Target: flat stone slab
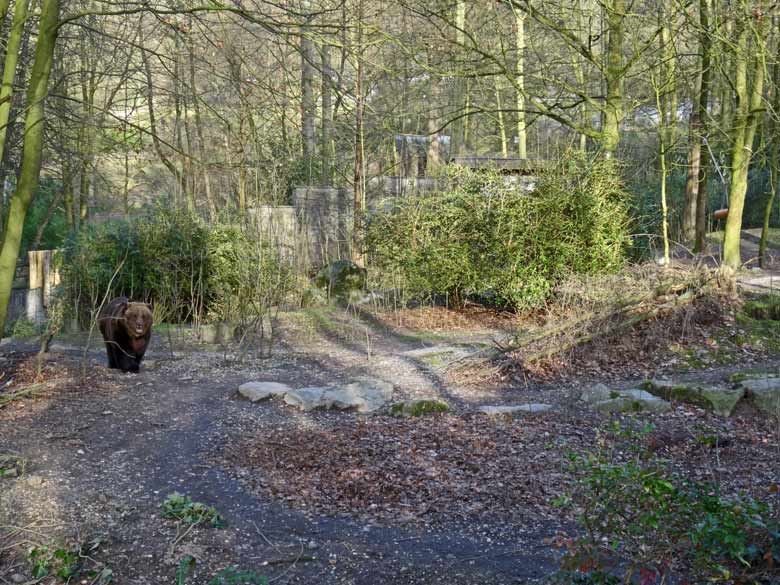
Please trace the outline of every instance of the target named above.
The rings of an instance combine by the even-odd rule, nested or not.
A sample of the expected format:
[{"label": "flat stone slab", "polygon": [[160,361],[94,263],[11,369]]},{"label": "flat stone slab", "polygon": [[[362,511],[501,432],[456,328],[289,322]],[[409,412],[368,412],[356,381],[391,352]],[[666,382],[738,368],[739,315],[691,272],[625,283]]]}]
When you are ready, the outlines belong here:
[{"label": "flat stone slab", "polygon": [[593,404],[617,397],[618,393],[612,390],[603,384],[599,383],[582,391],[579,399],[589,404]]},{"label": "flat stone slab", "polygon": [[238,387],[238,393],[253,402],[255,402],[278,396],[284,396],[287,392],[293,391],[291,387],[285,384],[276,382],[255,381],[242,384]]},{"label": "flat stone slab", "polygon": [[326,388],[314,387],[307,387],[288,391],[284,396],[284,402],[289,405],[296,407],[305,412],[308,412],[323,406],[323,396],[326,392]]},{"label": "flat stone slab", "polygon": [[598,384],[583,391],[580,396],[580,400],[590,405],[598,411],[603,413],[630,412],[645,412],[656,413],[667,412],[672,408],[670,403],[642,389],[634,389],[622,391],[615,391],[602,384]]},{"label": "flat stone slab", "polygon": [[392,397],[394,389],[393,385],[380,379],[370,378],[359,378],[339,387],[333,388],[311,387],[289,390],[284,395],[284,402],[305,412],[317,409],[355,410],[361,413],[369,413],[381,409]]},{"label": "flat stone slab", "polygon": [[452,361],[461,357],[468,355],[469,351],[463,347],[447,345],[440,345],[402,352],[402,355],[421,361],[431,366],[443,366]]},{"label": "flat stone slab", "polygon": [[594,406],[599,412],[606,413],[614,413],[619,412],[623,413],[638,412],[661,413],[671,411],[671,404],[663,399],[654,396],[642,390],[637,389],[620,392],[618,397],[595,403]]},{"label": "flat stone slab", "polygon": [[539,413],[549,411],[552,407],[551,405],[538,403],[525,403],[527,404],[516,405],[494,406],[483,406],[478,408],[477,411],[488,416],[510,416],[521,413]]},{"label": "flat stone slab", "polygon": [[730,416],[737,404],[745,395],[745,388],[730,388],[717,386],[696,384],[686,384],[674,381],[658,380],[649,380],[642,384],[643,389],[658,397],[668,401],[676,401],[696,405],[726,417]]},{"label": "flat stone slab", "polygon": [[342,410],[354,409],[361,413],[373,412],[383,407],[392,397],[394,389],[393,385],[380,379],[370,378],[362,378],[351,382],[339,388],[327,390],[322,397],[324,407]]},{"label": "flat stone slab", "polygon": [[741,387],[746,391],[751,401],[758,410],[770,416],[780,417],[780,378],[764,378],[762,379],[753,379],[745,380],[741,383]]}]

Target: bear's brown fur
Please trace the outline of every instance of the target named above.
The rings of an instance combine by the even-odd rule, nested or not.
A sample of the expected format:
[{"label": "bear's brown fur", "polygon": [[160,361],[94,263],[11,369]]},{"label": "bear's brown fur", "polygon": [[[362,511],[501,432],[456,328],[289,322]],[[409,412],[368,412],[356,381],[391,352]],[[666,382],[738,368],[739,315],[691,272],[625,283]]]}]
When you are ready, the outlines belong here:
[{"label": "bear's brown fur", "polygon": [[99,326],[105,342],[107,352],[109,368],[116,368],[126,372],[138,372],[141,361],[147,349],[151,337],[152,317],[151,307],[145,303],[131,302],[125,297],[121,297],[111,300],[101,311],[99,317]]}]

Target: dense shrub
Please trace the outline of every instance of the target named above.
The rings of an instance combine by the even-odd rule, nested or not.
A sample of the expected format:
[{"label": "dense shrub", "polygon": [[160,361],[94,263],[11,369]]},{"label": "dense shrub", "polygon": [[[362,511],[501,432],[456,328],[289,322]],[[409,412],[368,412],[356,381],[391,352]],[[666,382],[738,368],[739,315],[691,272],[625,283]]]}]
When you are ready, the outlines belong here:
[{"label": "dense shrub", "polygon": [[725,497],[717,484],[689,480],[675,472],[668,463],[649,450],[645,436],[650,428],[638,430],[616,424],[603,430],[597,443],[606,447],[589,453],[570,455],[571,469],[576,479],[572,492],[558,499],[559,504],[570,506],[577,513],[582,535],[563,543],[567,551],[562,563],[571,582],[610,583],[633,583],[632,576],[639,576],[642,583],[672,582],[680,578],[682,583],[727,582],[751,583],[774,582],[780,573],[780,521],[768,503],[749,497]]},{"label": "dense shrub", "polygon": [[440,188],[434,192],[400,200],[391,209],[373,214],[367,221],[367,245],[373,265],[383,273],[401,276],[405,287],[414,295],[447,295],[456,305],[467,295],[478,295],[500,306],[523,310],[539,305],[562,278],[571,273],[594,274],[616,270],[622,265],[628,241],[627,228],[626,196],[614,164],[609,161],[587,161],[576,157],[562,162],[541,177],[532,193],[525,191],[520,184],[495,172],[474,171],[460,167],[449,167],[439,182]]},{"label": "dense shrub", "polygon": [[267,245],[242,228],[234,226],[207,226],[197,218],[186,214],[161,210],[146,217],[85,227],[67,242],[62,257],[62,272],[66,297],[83,321],[88,320],[92,311],[103,299],[122,295],[152,303],[155,308],[155,319],[176,322],[200,320],[238,320],[239,316],[253,310],[261,314],[262,308],[281,301],[290,290],[291,279],[288,269],[280,260],[276,249]]},{"label": "dense shrub", "polygon": [[209,233],[205,280],[208,315],[209,319],[244,323],[247,317],[262,316],[268,308],[280,304],[295,285],[294,273],[280,260],[278,249],[266,242],[253,238],[245,231],[234,226],[215,226]]}]

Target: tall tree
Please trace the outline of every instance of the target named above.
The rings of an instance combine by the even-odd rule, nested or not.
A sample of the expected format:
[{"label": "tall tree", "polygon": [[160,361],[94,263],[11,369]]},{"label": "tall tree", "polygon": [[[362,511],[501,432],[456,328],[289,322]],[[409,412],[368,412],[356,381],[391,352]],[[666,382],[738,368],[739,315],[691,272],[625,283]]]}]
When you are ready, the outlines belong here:
[{"label": "tall tree", "polygon": [[356,0],[357,20],[354,36],[355,80],[355,118],[354,163],[353,186],[354,192],[352,260],[360,265],[364,264],[362,234],[363,236],[362,224],[364,220],[363,215],[365,207],[365,193],[364,158],[365,154],[364,137],[364,113],[363,62],[364,41],[363,34],[364,0]]},{"label": "tall tree", "polygon": [[312,183],[312,165],[316,151],[315,121],[316,117],[316,101],[314,88],[315,78],[315,47],[309,28],[312,20],[310,0],[303,0],[302,6],[306,19],[301,32],[300,41],[301,65],[301,119],[303,154],[303,158],[308,170],[307,173],[309,185]]},{"label": "tall tree", "polygon": [[756,132],[761,115],[764,79],[766,67],[766,52],[770,28],[770,20],[765,11],[764,1],[760,1],[751,6],[746,3],[742,4],[736,25],[736,40],[731,46],[732,57],[735,64],[734,89],[736,100],[732,133],[731,170],[729,212],[726,222],[724,238],[724,265],[736,270],[741,264],[740,245],[743,213],[748,183],[748,173],[753,156],[753,148]]},{"label": "tall tree", "polygon": [[[453,156],[463,156],[465,152],[466,124],[466,111],[465,103],[467,99],[466,78],[455,71],[452,84],[453,104],[452,110],[455,120],[452,127],[451,152]],[[462,0],[457,0],[455,4],[455,20],[454,24],[456,41],[453,58],[456,68],[460,68],[461,54],[464,46],[466,33],[466,2]]]},{"label": "tall tree", "polygon": [[527,142],[525,94],[525,51],[526,47],[525,28],[526,15],[523,11],[515,9],[514,12],[515,20],[516,79],[517,132],[518,144],[518,156],[523,159],[527,158]]},{"label": "tall tree", "polygon": [[[6,52],[2,80],[2,87],[0,87],[0,161],[3,157],[9,124],[11,108],[11,99],[13,94],[20,54],[28,13],[29,4],[30,0],[18,0],[14,6],[14,14],[6,48]],[[8,6],[6,1],[6,12]]]},{"label": "tall tree", "polygon": [[[762,230],[759,244],[758,259],[760,268],[766,268],[766,250],[769,237],[770,221],[777,194],[780,165],[778,158],[780,154],[780,40],[775,41],[775,61],[772,68],[772,106],[766,123],[769,129],[769,138],[770,142],[769,155],[770,180],[769,185],[769,191],[764,211]],[[778,18],[773,19],[773,29],[777,29]]]},{"label": "tall tree", "polygon": [[23,227],[28,208],[38,187],[44,142],[44,105],[48,92],[48,88],[57,36],[60,5],[59,0],[42,0],[40,11],[40,21],[34,60],[27,93],[24,142],[21,167],[18,184],[10,202],[7,227],[3,235],[2,248],[0,252],[0,331],[4,331],[13,280],[20,248]]},{"label": "tall tree", "polygon": [[333,138],[333,105],[332,98],[333,94],[332,67],[330,46],[326,40],[321,46],[321,107],[322,113],[320,154],[322,162],[322,180],[325,185],[331,185],[333,181],[333,151],[334,147]]},{"label": "tall tree", "polygon": [[688,166],[682,222],[682,237],[685,242],[694,243],[694,251],[703,251],[705,244],[707,193],[707,167],[708,153],[706,149],[708,118],[708,107],[712,77],[711,56],[713,41],[713,33],[711,29],[712,13],[712,0],[699,0],[698,23],[699,61],[697,79],[690,116]]}]

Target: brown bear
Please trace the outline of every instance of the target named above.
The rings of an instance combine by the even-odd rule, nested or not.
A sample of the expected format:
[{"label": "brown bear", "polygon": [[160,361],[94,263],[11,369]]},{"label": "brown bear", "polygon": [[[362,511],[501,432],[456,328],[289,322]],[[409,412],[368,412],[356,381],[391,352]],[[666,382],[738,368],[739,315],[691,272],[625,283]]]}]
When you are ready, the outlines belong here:
[{"label": "brown bear", "polygon": [[152,317],[151,307],[145,303],[131,302],[125,297],[121,297],[111,300],[101,311],[99,317],[99,326],[105,342],[107,352],[109,368],[115,368],[127,372],[138,372],[141,361],[146,351],[151,337]]}]

